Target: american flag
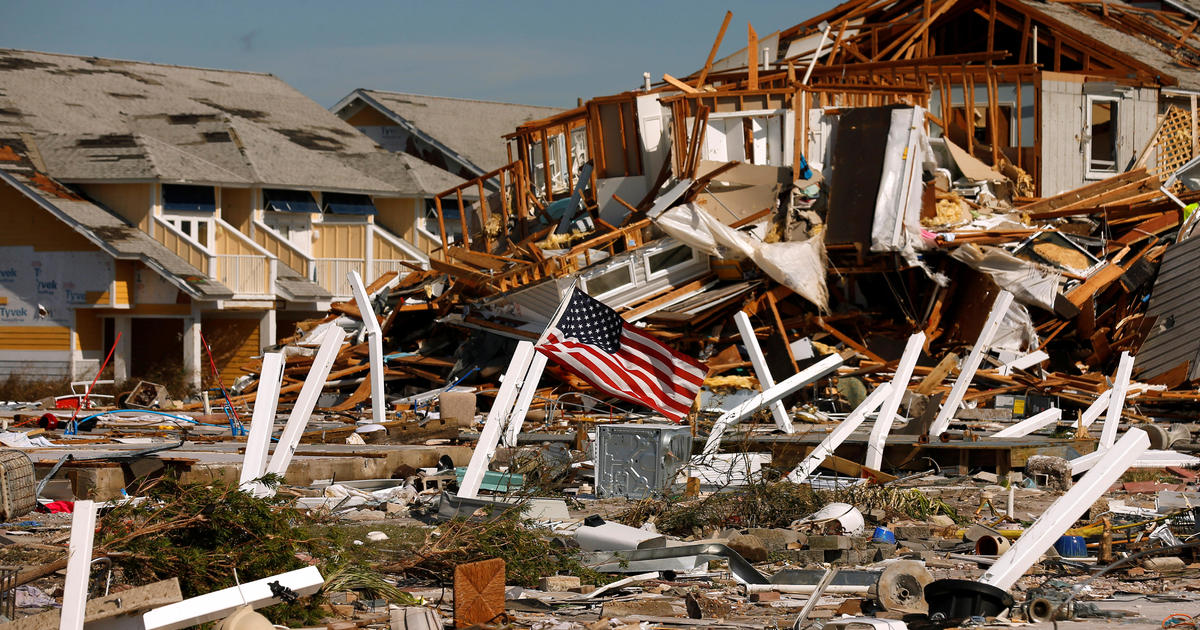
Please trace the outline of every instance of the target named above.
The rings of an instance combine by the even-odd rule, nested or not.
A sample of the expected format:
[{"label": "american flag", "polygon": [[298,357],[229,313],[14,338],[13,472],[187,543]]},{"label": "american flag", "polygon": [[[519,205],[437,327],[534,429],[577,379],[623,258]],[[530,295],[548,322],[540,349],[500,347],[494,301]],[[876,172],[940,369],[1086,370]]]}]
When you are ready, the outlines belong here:
[{"label": "american flag", "polygon": [[687,415],[707,373],[707,368],[695,360],[670,348],[622,319],[615,311],[577,288],[573,288],[565,306],[556,320],[552,321],[535,348],[553,361],[597,388],[619,398],[647,406],[676,422]]}]

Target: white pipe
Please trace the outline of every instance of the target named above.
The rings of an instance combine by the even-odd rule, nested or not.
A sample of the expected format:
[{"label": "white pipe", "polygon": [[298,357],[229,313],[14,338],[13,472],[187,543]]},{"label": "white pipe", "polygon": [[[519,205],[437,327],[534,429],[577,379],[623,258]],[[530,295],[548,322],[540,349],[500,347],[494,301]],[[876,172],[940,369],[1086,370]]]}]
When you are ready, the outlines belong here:
[{"label": "white pipe", "polygon": [[[764,355],[760,347],[752,325],[745,311],[738,311],[734,316],[734,320],[752,365],[755,374],[763,391],[769,389],[775,385]],[[781,400],[776,400],[770,407],[776,426],[785,433],[792,434],[795,430],[791,419]]]},{"label": "white pipe", "polygon": [[864,420],[866,415],[879,407],[894,388],[893,383],[883,383],[878,387],[834,429],[829,434],[786,478],[793,483],[801,483],[830,455],[834,454],[837,448]]},{"label": "white pipe", "polygon": [[[746,584],[746,593],[778,592],[784,594],[811,594],[817,588],[818,584]],[[827,594],[868,594],[871,585],[859,585],[847,584],[845,585],[829,585],[823,591]]]},{"label": "white pipe", "polygon": [[1003,438],[1022,437],[1047,426],[1058,422],[1062,416],[1062,410],[1057,408],[1052,407],[1020,422],[1005,428],[987,437],[992,438]]},{"label": "white pipe", "polygon": [[870,469],[881,470],[885,444],[896,415],[908,386],[914,369],[924,345],[926,336],[923,332],[918,332],[909,338],[891,382],[892,386],[890,395],[881,407],[869,437],[865,465]]},{"label": "white pipe", "polygon": [[486,420],[458,492],[459,498],[476,498],[483,479],[501,436],[502,428],[502,420],[510,414],[520,386],[533,360],[534,344],[528,341],[519,341]]},{"label": "white pipe", "polygon": [[988,317],[970,354],[962,366],[960,373],[929,430],[929,436],[933,438],[945,432],[958,409],[985,353],[990,345],[1013,300],[1013,296],[1010,292],[1002,290],[996,297]]},{"label": "white pipe", "polygon": [[279,353],[265,353],[263,357],[258,386],[256,391],[250,429],[247,437],[246,448],[239,481],[239,485],[244,486],[250,482],[263,476],[266,466],[271,435],[273,431],[284,364],[283,355]]},{"label": "white pipe", "polygon": [[1127,391],[1134,362],[1134,358],[1127,352],[1122,352],[1120,358],[1112,389],[1110,391],[1107,414],[1099,442],[1098,449],[1106,449],[1112,446],[1115,440],[1121,417]]},{"label": "white pipe", "polygon": [[519,386],[520,391],[512,410],[507,417],[507,422],[503,437],[503,444],[508,447],[515,447],[525,418],[537,389],[542,374],[547,363],[547,355],[534,351],[530,365]]},{"label": "white pipe", "polygon": [[59,630],[83,630],[85,617],[96,520],[96,503],[90,500],[83,500],[74,502],[69,543],[69,554]]},{"label": "white pipe", "polygon": [[1047,508],[1031,527],[1026,530],[1007,552],[1000,557],[978,581],[1007,591],[1076,520],[1149,448],[1149,436],[1143,431],[1128,431],[1109,452],[1113,454],[1106,461],[1106,465],[1089,471],[1068,491]]},{"label": "white pipe", "polygon": [[802,85],[807,85],[809,79],[817,61],[820,56],[823,46],[833,25],[826,23],[817,47],[801,82]]},{"label": "white pipe", "polygon": [[266,469],[267,473],[285,474],[299,444],[303,431],[306,427],[345,337],[345,331],[339,326],[330,326],[324,333],[317,353],[285,426]]},{"label": "white pipe", "polygon": [[141,618],[143,630],[177,630],[224,618],[240,607],[248,605],[256,609],[275,604],[282,601],[272,594],[270,584],[275,582],[303,597],[317,593],[324,584],[324,579],[316,567],[311,566],[205,594],[148,611]]},{"label": "white pipe", "polygon": [[357,272],[353,270],[347,273],[347,279],[350,284],[365,327],[369,352],[372,406],[372,421],[377,424],[384,422],[385,405],[384,386],[384,373],[382,345],[382,333],[361,278]]},{"label": "white pipe", "polygon": [[724,433],[727,428],[775,401],[783,398],[804,386],[816,381],[837,369],[842,363],[842,358],[836,354],[831,354],[815,364],[781,382],[771,389],[761,392],[718,417],[702,452],[702,456],[708,456],[717,452]]}]

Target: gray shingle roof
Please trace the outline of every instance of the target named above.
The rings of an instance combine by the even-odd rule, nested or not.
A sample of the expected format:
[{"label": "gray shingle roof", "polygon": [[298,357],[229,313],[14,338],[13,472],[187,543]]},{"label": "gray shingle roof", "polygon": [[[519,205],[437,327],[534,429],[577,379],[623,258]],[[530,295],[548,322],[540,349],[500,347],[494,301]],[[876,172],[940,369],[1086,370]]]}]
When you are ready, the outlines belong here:
[{"label": "gray shingle roof", "polygon": [[64,181],[149,179],[236,185],[260,184],[264,186],[358,192],[387,195],[400,193],[397,187],[344,165],[343,156],[381,152],[381,147],[330,112],[273,75],[237,71],[215,70],[5,49],[0,49],[0,134],[31,130],[46,147],[48,174]]},{"label": "gray shingle roof", "polygon": [[502,138],[523,123],[548,117],[563,112],[560,108],[514,104],[500,102],[409,94],[376,90],[359,89],[344,99],[341,103],[347,103],[356,95],[367,97],[384,108],[384,113],[403,119],[429,137],[470,161],[483,172],[494,170],[509,162],[505,143]]}]

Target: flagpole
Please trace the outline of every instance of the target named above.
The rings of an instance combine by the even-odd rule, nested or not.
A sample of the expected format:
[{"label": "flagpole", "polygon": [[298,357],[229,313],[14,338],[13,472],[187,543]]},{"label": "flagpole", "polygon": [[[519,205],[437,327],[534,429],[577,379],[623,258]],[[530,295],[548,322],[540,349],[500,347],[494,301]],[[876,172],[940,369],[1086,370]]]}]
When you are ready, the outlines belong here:
[{"label": "flagpole", "polygon": [[547,336],[551,329],[555,328],[565,311],[576,290],[579,290],[579,280],[578,276],[573,276],[571,284],[563,294],[559,304],[547,325],[535,343],[535,347],[543,344]]}]

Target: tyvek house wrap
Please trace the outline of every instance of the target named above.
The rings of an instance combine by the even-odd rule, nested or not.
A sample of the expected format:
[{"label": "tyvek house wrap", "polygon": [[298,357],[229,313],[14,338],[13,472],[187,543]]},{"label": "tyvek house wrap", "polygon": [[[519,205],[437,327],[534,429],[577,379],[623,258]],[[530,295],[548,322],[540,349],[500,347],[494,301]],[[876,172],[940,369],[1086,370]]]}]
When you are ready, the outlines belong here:
[{"label": "tyvek house wrap", "polygon": [[[933,168],[936,160],[925,130],[925,109],[920,107],[894,109],[891,114],[891,122],[887,137],[884,160],[871,230],[871,251],[897,251],[908,263],[926,268],[917,258],[916,250],[928,247],[921,235],[920,215],[923,183],[922,174],[926,167]],[[941,284],[944,279],[929,274]]]}]

